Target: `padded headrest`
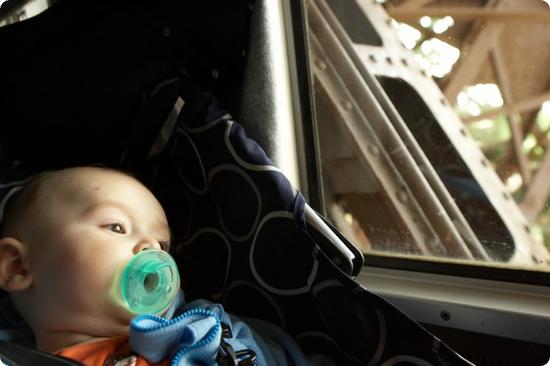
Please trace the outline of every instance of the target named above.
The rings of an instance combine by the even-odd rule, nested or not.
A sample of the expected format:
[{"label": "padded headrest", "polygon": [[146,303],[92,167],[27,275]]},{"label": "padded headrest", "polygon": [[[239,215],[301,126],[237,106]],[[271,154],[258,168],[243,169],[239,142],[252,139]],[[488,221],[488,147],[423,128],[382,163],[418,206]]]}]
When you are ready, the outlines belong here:
[{"label": "padded headrest", "polygon": [[232,1],[214,0],[194,1],[86,0],[72,1],[60,0],[43,13],[25,21],[0,28],[0,43],[4,51],[0,60],[0,141],[3,155],[9,159],[49,163],[54,160],[58,165],[87,163],[93,161],[107,162],[117,156],[145,95],[161,81],[184,69],[219,97],[228,108],[232,105],[238,106],[236,99],[244,65],[244,51],[247,47],[250,10],[247,0]]}]

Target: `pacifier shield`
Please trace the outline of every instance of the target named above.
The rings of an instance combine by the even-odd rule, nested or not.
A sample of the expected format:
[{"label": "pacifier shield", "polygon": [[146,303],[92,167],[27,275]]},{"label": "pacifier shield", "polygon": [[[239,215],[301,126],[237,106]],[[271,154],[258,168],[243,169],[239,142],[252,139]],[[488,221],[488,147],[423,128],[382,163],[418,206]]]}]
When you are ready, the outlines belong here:
[{"label": "pacifier shield", "polygon": [[122,299],[131,311],[136,314],[159,314],[169,306],[176,297],[179,287],[179,275],[176,263],[168,253],[161,250],[147,250],[141,252],[136,255],[129,261],[122,274],[120,282],[120,291]]}]

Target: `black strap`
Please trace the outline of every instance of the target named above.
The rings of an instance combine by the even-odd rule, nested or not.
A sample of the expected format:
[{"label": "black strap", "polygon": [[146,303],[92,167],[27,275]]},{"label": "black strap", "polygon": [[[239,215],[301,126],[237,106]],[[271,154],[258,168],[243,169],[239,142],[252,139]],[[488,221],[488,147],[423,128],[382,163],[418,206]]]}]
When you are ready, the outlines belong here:
[{"label": "black strap", "polygon": [[222,322],[222,334],[219,352],[218,352],[216,360],[217,364],[221,366],[256,366],[256,353],[250,349],[246,349],[238,351],[234,351],[233,347],[229,343],[225,342],[225,339],[233,337],[231,329],[228,324]]},{"label": "black strap", "polygon": [[34,366],[38,365],[43,366],[83,366],[83,364],[73,360],[51,354],[46,353],[35,350],[4,341],[0,341],[0,360],[9,366]]},{"label": "black strap", "polygon": [[181,86],[185,81],[183,77],[179,77],[163,81],[146,98],[140,107],[137,117],[133,124],[133,126],[123,159],[123,164],[128,165],[138,165],[146,161],[149,153],[165,121],[178,97]]}]

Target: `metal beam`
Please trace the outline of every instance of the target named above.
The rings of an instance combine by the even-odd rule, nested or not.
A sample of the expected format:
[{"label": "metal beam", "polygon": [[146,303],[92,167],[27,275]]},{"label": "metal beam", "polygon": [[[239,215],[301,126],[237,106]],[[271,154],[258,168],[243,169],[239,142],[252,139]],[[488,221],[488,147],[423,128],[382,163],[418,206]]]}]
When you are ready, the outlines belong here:
[{"label": "metal beam", "polygon": [[448,256],[460,258],[475,258],[470,249],[451,220],[404,143],[381,107],[378,100],[368,86],[364,67],[353,45],[346,36],[345,32],[327,4],[322,0],[309,3],[309,24],[312,30],[310,40],[314,79],[320,87],[318,94],[337,116],[349,142],[354,148],[357,156],[363,167],[374,174],[380,185],[380,191],[408,230],[420,252],[438,255],[444,247]]},{"label": "metal beam", "polygon": [[523,200],[520,204],[520,207],[529,221],[530,222],[534,222],[542,211],[550,195],[550,184],[548,183],[550,179],[550,149],[547,149],[539,170],[536,174],[528,188],[525,196]]},{"label": "metal beam", "polygon": [[550,11],[518,8],[518,9],[487,8],[442,6],[438,7],[410,8],[406,6],[400,7],[391,7],[387,9],[390,16],[397,20],[407,22],[416,22],[421,16],[437,17],[452,16],[455,21],[468,21],[476,19],[481,19],[506,22],[515,21],[527,21],[531,22],[538,21],[550,22]]},{"label": "metal beam", "polygon": [[[524,137],[521,125],[521,119],[517,113],[508,113],[507,115],[512,135],[512,149],[517,162],[524,186],[528,186],[531,178],[531,174],[529,169],[527,157],[522,152],[522,146]],[[509,77],[509,73],[503,56],[500,48],[497,46],[491,50],[491,57],[495,71],[497,80],[502,92],[502,96],[505,104],[513,103],[514,99],[511,82]]]},{"label": "metal beam", "polygon": [[458,94],[464,86],[470,84],[473,79],[477,76],[489,52],[497,41],[500,36],[503,29],[503,23],[489,22],[479,32],[469,47],[462,51],[462,59],[458,64],[445,88],[444,93],[446,97],[453,106],[456,102],[456,98]]},{"label": "metal beam", "polygon": [[428,5],[434,1],[432,0],[406,0],[396,6],[392,6],[388,7],[388,10],[393,8],[408,9],[420,8],[424,6]]},{"label": "metal beam", "polygon": [[[542,103],[546,101],[550,101],[550,91],[548,91],[539,95],[527,98],[519,101],[515,101],[511,103],[506,103],[503,107],[486,112],[481,114],[477,116],[465,117],[461,118],[462,122],[466,124],[485,119],[493,119],[503,114],[519,113],[534,110],[541,107]],[[525,130],[524,128],[523,134],[525,134]]]}]

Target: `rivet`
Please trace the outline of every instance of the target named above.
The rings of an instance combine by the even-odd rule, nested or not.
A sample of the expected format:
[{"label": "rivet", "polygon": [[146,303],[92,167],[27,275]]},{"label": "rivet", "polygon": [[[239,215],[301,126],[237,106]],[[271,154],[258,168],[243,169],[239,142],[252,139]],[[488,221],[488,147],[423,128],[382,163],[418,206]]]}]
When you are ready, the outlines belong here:
[{"label": "rivet", "polygon": [[320,69],[325,70],[327,69],[327,64],[322,60],[316,60],[316,64]]},{"label": "rivet", "polygon": [[212,77],[215,81],[216,80],[218,79],[220,75],[218,70],[217,69],[213,69],[212,72]]},{"label": "rivet", "polygon": [[397,192],[397,197],[401,202],[406,203],[408,200],[408,196],[406,192],[402,190]]},{"label": "rivet", "polygon": [[163,35],[165,37],[169,37],[171,35],[171,31],[169,27],[163,27],[163,31],[162,29]]},{"label": "rivet", "polygon": [[440,244],[439,240],[435,237],[429,237],[427,240],[428,245],[435,250],[437,255],[445,255],[445,252]]},{"label": "rivet", "polygon": [[372,155],[377,156],[380,154],[380,149],[375,145],[369,145],[368,148],[369,151]]},{"label": "rivet", "polygon": [[342,105],[345,110],[351,111],[353,108],[353,106],[351,102],[346,100],[344,100],[343,102],[342,100]]}]

